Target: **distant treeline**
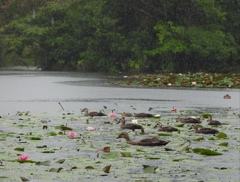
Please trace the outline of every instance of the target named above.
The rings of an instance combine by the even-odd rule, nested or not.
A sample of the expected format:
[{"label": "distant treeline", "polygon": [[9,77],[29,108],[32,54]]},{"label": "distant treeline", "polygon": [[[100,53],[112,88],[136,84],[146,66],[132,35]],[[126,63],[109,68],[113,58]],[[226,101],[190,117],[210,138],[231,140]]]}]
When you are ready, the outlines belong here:
[{"label": "distant treeline", "polygon": [[110,72],[129,71],[152,72],[236,72],[240,69],[240,48],[239,44],[240,30],[240,0],[40,0],[2,0],[0,4],[0,67],[19,65],[33,65],[38,66],[44,70],[70,70],[91,71]]}]

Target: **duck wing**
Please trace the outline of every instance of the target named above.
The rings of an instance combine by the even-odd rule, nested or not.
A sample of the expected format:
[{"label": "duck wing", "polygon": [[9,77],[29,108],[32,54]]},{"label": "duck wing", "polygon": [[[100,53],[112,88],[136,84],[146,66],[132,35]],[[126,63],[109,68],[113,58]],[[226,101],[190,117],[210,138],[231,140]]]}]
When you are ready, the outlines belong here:
[{"label": "duck wing", "polygon": [[209,134],[215,134],[219,133],[219,131],[215,129],[209,128],[202,128],[198,130],[200,133]]},{"label": "duck wing", "polygon": [[134,117],[143,117],[144,118],[149,117],[153,117],[153,115],[152,114],[144,113],[138,113],[134,115],[136,116]]},{"label": "duck wing", "polygon": [[158,131],[162,131],[169,132],[178,131],[178,129],[170,126],[166,126],[166,127],[159,128]]}]

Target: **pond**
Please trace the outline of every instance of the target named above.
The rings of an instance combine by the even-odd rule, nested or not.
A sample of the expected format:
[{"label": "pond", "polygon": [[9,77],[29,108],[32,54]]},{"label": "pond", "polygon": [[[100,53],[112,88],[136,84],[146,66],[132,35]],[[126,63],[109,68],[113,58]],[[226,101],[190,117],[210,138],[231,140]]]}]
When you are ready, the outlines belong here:
[{"label": "pond", "polygon": [[[113,75],[94,73],[64,72],[48,72],[29,70],[16,71],[2,70],[0,74],[0,119],[1,127],[0,136],[1,144],[0,149],[2,165],[0,167],[0,178],[4,181],[20,181],[20,177],[24,177],[32,181],[81,181],[192,181],[239,181],[239,108],[240,98],[239,89],[204,89],[144,88],[121,87],[109,84],[113,79],[120,79]],[[107,116],[101,117],[85,117],[81,111],[85,107],[91,110],[102,110],[108,115],[113,109],[119,119],[122,112],[138,113],[143,112],[162,115],[160,118],[138,118],[138,123],[145,127],[145,133],[128,131],[131,139],[138,140],[147,137],[157,137],[170,141],[168,145],[163,147],[138,147],[129,145],[122,139],[115,139],[121,131],[115,121]],[[203,113],[211,114],[214,118],[226,124],[215,129],[227,134],[227,138],[221,139],[211,135],[196,134],[193,130],[189,130],[190,125],[181,126],[176,121],[177,117],[197,116],[201,117]],[[164,125],[170,125],[178,127],[181,132],[165,136],[152,127],[159,121]],[[200,147],[213,150],[223,154],[216,156],[207,156],[194,153],[191,149]],[[74,139],[69,139],[68,134],[61,133],[60,125],[66,125],[79,135]],[[17,162],[17,156],[24,153],[29,154],[33,163],[21,163]],[[113,157],[106,157],[102,150],[105,146],[110,146]],[[191,140],[190,151],[186,152],[184,150],[186,140]],[[86,131],[86,127],[91,125],[97,130],[93,132]],[[112,165],[109,173],[102,171],[103,167]],[[144,169],[143,165],[155,166],[148,171]],[[201,118],[203,127],[207,126],[207,119]],[[231,99],[222,99],[225,94],[230,94]],[[125,120],[130,123],[136,117],[130,117]],[[173,107],[177,108],[177,112],[170,112]],[[227,146],[221,146],[222,143],[227,143]],[[201,137],[202,141],[195,141]],[[48,127],[43,130],[43,125]]]}]

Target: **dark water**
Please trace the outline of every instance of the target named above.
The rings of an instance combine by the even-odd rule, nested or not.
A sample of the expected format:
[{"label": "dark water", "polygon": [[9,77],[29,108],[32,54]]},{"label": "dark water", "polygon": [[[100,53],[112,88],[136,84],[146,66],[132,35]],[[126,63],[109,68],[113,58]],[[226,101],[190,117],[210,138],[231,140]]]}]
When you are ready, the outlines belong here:
[{"label": "dark water", "polygon": [[[116,105],[123,110],[125,110],[131,106],[135,107],[137,111],[146,111],[146,109],[150,107],[157,108],[171,108],[174,106],[179,109],[198,108],[218,108],[231,107],[235,109],[239,109],[240,98],[239,89],[211,89],[213,90],[205,89],[198,90],[194,89],[167,89],[145,88],[127,88],[117,87],[110,84],[111,77],[101,74],[62,72],[23,71],[0,71],[0,112],[31,111],[55,111],[61,109],[58,103],[60,102],[66,110],[73,110],[80,109],[84,107],[88,107],[92,109],[100,109],[104,106],[110,108],[114,108]],[[232,99],[227,100],[222,98],[226,94],[231,95]]]}]

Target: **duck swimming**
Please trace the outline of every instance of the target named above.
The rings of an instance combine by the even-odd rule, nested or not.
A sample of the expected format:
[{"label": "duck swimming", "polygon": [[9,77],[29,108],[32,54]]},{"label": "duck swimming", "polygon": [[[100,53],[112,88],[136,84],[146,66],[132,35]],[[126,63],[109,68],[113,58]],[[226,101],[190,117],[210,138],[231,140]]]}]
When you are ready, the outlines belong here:
[{"label": "duck swimming", "polygon": [[135,113],[134,116],[137,117],[147,118],[148,117],[154,117],[154,115],[147,113]]},{"label": "duck swimming", "polygon": [[134,131],[136,130],[134,129],[140,129],[143,134],[144,132],[144,128],[140,125],[132,123],[126,124],[125,125],[125,120],[126,119],[122,118],[120,119],[119,119],[118,123],[122,123],[121,124],[120,128],[123,129],[128,129]]},{"label": "duck swimming", "polygon": [[170,126],[167,126],[163,127],[161,123],[158,123],[153,127],[158,129],[158,131],[171,132],[178,131],[178,129]]},{"label": "duck swimming", "polygon": [[216,120],[212,120],[212,116],[209,116],[207,121],[208,123],[208,125],[213,125],[217,126],[222,125],[222,123]]},{"label": "duck swimming", "polygon": [[117,138],[117,139],[120,138],[125,138],[126,142],[129,144],[134,145],[149,146],[160,146],[165,145],[169,143],[169,141],[166,141],[160,140],[156,138],[146,138],[139,141],[134,141],[130,140],[128,133],[124,132],[120,134]]},{"label": "duck swimming", "polygon": [[185,118],[181,118],[180,117],[176,118],[177,123],[178,122],[185,123],[201,123],[200,119],[192,118],[191,117]]},{"label": "duck swimming", "polygon": [[84,110],[83,108],[81,112],[84,112],[84,116],[93,116],[91,117],[96,116],[108,116],[100,111],[101,112],[92,111],[94,112],[89,112],[87,108],[84,108]]},{"label": "duck swimming", "polygon": [[215,134],[219,133],[219,131],[215,129],[209,128],[202,128],[198,129],[198,126],[195,124],[193,124],[190,129],[194,129],[195,131],[195,133],[210,134]]}]

